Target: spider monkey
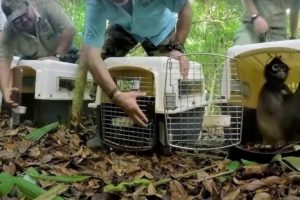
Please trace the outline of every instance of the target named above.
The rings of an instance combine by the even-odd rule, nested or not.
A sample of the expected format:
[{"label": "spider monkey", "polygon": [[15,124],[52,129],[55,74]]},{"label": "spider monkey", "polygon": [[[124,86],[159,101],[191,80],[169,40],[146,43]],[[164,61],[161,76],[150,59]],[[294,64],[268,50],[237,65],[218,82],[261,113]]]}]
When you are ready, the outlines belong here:
[{"label": "spider monkey", "polygon": [[[285,83],[284,83],[288,75],[289,67],[282,61],[280,57],[274,57],[265,67],[264,74],[265,80],[266,80],[259,94],[258,100],[257,111],[257,122],[258,128],[263,138],[263,144],[270,144],[272,145],[285,143],[286,135],[285,136],[286,131],[289,127],[283,127],[283,122],[291,119],[284,119],[284,112],[293,108],[288,106],[288,103],[294,101],[292,92]],[[299,99],[300,101],[300,88],[299,91]]]}]

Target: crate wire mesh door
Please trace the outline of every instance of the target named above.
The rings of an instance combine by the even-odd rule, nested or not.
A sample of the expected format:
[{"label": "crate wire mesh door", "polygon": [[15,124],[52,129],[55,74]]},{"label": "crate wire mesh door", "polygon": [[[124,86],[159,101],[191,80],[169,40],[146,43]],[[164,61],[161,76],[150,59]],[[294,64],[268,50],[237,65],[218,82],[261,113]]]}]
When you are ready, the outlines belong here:
[{"label": "crate wire mesh door", "polygon": [[[201,54],[194,54],[186,55],[190,61],[190,67],[189,74],[187,79],[178,79],[179,73],[178,65],[174,65],[171,58],[168,61],[166,70],[164,106],[165,108],[165,122],[168,144],[172,147],[188,150],[206,150],[232,146],[240,143],[241,138],[242,120],[243,98],[240,92],[241,86],[235,83],[239,83],[239,69],[237,60],[222,55],[214,54],[205,53]],[[224,68],[225,64],[229,64],[230,68]],[[195,70],[198,66],[202,70]],[[230,72],[230,76],[226,75]],[[227,80],[229,76],[231,80]],[[197,67],[191,65],[198,65]],[[199,72],[204,74],[198,74]]]},{"label": "crate wire mesh door", "polygon": [[133,122],[121,109],[108,99],[106,95],[101,96],[102,105],[101,103],[101,128],[103,143],[115,149],[127,151],[144,151],[154,148],[156,137],[156,133],[155,129],[156,125],[155,114],[154,79],[153,74],[150,72],[141,68],[127,67],[111,68],[110,73],[120,90],[125,91],[139,90],[147,93],[147,96],[138,98],[137,102],[142,111],[143,111],[149,120],[147,128],[143,128],[136,125]]}]

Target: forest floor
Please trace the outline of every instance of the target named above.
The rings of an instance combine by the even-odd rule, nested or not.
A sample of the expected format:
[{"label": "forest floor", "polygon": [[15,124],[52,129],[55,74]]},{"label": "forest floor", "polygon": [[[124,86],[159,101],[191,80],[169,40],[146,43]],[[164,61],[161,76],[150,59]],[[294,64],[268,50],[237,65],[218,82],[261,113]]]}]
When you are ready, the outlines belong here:
[{"label": "forest floor", "polygon": [[56,195],[60,195],[54,199],[105,199],[109,200],[126,199],[141,200],[145,199],[154,200],[166,199],[177,200],[215,199],[230,200],[246,200],[250,199],[261,200],[293,200],[300,199],[300,175],[297,161],[288,166],[281,161],[262,164],[251,162],[246,160],[232,161],[227,159],[227,151],[193,153],[181,152],[175,152],[167,157],[155,153],[144,155],[112,152],[107,150],[91,150],[85,146],[87,140],[95,131],[95,126],[91,119],[82,124],[72,124],[68,127],[61,125],[46,134],[40,139],[33,141],[25,137],[34,129],[29,122],[13,128],[8,127],[8,117],[2,117],[0,124],[0,194],[2,199],[51,199]]}]

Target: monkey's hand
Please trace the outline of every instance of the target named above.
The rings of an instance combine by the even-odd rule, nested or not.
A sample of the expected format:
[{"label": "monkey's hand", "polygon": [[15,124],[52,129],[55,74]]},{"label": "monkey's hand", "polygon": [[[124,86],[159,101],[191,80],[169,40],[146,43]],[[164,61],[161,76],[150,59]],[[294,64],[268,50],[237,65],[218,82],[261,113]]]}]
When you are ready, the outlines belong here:
[{"label": "monkey's hand", "polygon": [[284,101],[287,101],[291,99],[294,95],[294,93],[290,90],[288,86],[284,84],[281,89],[281,93]]}]

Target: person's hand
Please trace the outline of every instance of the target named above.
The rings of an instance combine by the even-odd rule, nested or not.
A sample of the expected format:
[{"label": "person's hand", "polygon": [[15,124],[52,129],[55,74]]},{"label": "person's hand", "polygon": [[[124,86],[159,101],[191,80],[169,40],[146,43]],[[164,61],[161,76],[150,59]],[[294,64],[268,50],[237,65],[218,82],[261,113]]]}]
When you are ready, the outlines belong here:
[{"label": "person's hand", "polygon": [[265,33],[269,30],[269,26],[268,23],[263,17],[259,16],[255,18],[253,22],[254,30],[254,32],[258,35],[264,34]]},{"label": "person's hand", "polygon": [[16,102],[17,98],[16,98],[19,92],[18,88],[6,88],[8,89],[4,89],[3,93],[3,97],[5,102],[9,106],[13,108],[18,106],[18,102]]},{"label": "person's hand", "polygon": [[126,112],[129,117],[138,125],[142,127],[147,127],[148,119],[139,107],[136,101],[137,96],[138,97],[141,97],[146,95],[145,93],[137,92],[131,91],[133,92],[121,92],[120,94],[113,98],[113,101],[125,112]]},{"label": "person's hand", "polygon": [[179,61],[180,67],[180,72],[184,80],[185,79],[186,79],[188,75],[189,71],[189,61],[187,57],[181,52],[176,50],[172,50],[170,53],[170,57],[172,57],[177,60]]},{"label": "person's hand", "polygon": [[52,60],[59,61],[59,58],[58,58],[54,56],[49,56],[47,57],[42,57],[37,60],[41,60],[39,61],[47,60]]}]

